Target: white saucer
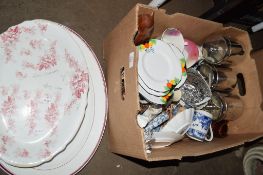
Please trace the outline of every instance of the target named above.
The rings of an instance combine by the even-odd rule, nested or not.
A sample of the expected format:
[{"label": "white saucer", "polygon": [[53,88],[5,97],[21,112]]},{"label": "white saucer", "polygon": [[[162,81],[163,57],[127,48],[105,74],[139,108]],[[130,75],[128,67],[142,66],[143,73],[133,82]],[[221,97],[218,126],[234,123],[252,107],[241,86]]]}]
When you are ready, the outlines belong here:
[{"label": "white saucer", "polygon": [[181,65],[180,60],[183,56],[181,52],[177,50],[173,50],[168,44],[160,40],[155,39],[151,39],[148,43],[138,46],[139,50],[138,73],[141,78],[146,85],[151,89],[158,92],[166,92],[172,88],[166,85],[170,82],[173,82],[173,86],[174,85],[178,84],[181,79],[182,73]]}]

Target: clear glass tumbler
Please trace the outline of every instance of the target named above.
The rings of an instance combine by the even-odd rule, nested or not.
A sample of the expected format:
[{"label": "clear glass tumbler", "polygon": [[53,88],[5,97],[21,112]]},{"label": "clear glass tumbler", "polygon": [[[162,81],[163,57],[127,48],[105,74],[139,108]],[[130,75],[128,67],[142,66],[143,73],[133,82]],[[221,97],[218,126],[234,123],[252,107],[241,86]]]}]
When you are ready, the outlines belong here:
[{"label": "clear glass tumbler", "polygon": [[229,38],[221,36],[211,36],[206,39],[202,46],[202,52],[204,59],[208,62],[212,64],[220,64],[229,57],[235,55],[243,55],[244,53],[242,46],[238,43],[230,40]]},{"label": "clear glass tumbler", "polygon": [[213,93],[211,99],[208,103],[203,109],[204,110],[212,114],[213,116],[213,120],[217,121],[224,120],[232,121],[237,119],[242,115],[243,111],[243,103],[241,99],[237,96],[233,95],[227,96],[220,96],[218,93],[214,92]]},{"label": "clear glass tumbler", "polygon": [[197,68],[198,71],[203,77],[207,82],[212,89],[215,90],[226,93],[230,93],[233,90],[237,83],[237,77],[235,72],[230,68],[228,68],[216,67],[207,63],[203,62]]}]

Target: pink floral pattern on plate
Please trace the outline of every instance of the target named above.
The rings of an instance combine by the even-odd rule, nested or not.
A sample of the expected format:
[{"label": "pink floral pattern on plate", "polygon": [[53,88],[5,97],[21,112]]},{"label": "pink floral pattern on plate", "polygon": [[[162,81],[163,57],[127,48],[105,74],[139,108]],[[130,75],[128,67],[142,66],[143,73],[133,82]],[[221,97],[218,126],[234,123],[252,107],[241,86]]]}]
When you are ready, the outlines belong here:
[{"label": "pink floral pattern on plate", "polygon": [[66,147],[69,142],[73,139],[80,126],[84,116],[85,108],[87,104],[87,99],[89,75],[86,62],[78,46],[77,46],[64,28],[54,23],[43,20],[34,20],[32,21],[26,21],[10,28],[5,32],[0,35],[0,51],[4,59],[0,60],[0,74],[4,74],[9,76],[0,77],[0,93],[2,97],[0,100],[0,159],[13,166],[26,167],[36,166],[51,159]]}]

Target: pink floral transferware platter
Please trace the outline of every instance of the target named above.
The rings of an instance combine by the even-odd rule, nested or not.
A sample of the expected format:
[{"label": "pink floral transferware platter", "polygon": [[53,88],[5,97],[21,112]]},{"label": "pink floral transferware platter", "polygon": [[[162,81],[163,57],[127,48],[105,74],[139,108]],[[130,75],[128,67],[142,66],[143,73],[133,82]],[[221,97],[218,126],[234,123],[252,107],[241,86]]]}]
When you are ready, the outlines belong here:
[{"label": "pink floral transferware platter", "polygon": [[43,164],[39,166],[31,168],[23,168],[11,166],[4,162],[0,160],[0,164],[2,164],[2,168],[6,173],[11,174],[18,174],[22,175],[35,174],[42,175],[65,174],[75,174],[78,172],[87,164],[94,154],[99,144],[102,137],[106,122],[107,106],[107,96],[105,80],[103,74],[102,70],[97,59],[95,55],[92,51],[87,43],[76,33],[70,29],[64,26],[60,25],[66,30],[68,31],[73,40],[77,43],[86,59],[88,67],[89,73],[89,86],[88,105],[86,110],[84,119],[78,132],[72,142],[67,146],[65,150],[56,156],[50,161]]},{"label": "pink floral transferware platter", "polygon": [[87,105],[87,98],[89,83],[89,78],[87,65],[79,47],[73,42],[68,32],[54,23],[42,20],[34,20],[32,21],[26,21],[10,28],[5,32],[0,35],[0,93],[2,98],[0,98],[0,157],[4,162],[13,166],[22,167],[31,167],[39,165],[50,160],[56,155],[65,149],[65,148],[75,136],[83,121],[85,109]]}]

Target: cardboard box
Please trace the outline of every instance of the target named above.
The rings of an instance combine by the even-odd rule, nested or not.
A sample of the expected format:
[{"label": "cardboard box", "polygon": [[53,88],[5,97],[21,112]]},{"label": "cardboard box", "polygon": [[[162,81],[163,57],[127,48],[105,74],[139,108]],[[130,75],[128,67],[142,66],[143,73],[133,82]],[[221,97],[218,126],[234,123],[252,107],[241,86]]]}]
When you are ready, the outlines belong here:
[{"label": "cardboard box", "polygon": [[[259,50],[258,50],[252,53],[251,56],[254,60],[255,59],[258,72],[260,86],[261,88],[261,94],[263,94],[263,49]],[[261,108],[263,111],[263,100],[261,104]]]},{"label": "cardboard box", "polygon": [[[187,156],[198,156],[237,146],[256,139],[263,135],[263,112],[261,107],[262,99],[262,93],[260,86],[258,72],[256,67],[255,60],[251,58],[250,53],[252,49],[248,34],[244,31],[230,27],[225,27],[221,24],[178,13],[171,15],[167,15],[164,10],[151,8],[144,5],[138,4],[128,13],[116,27],[106,38],[104,44],[104,54],[107,64],[107,77],[109,104],[109,118],[108,122],[109,140],[109,147],[112,152],[145,160],[150,161],[177,159]],[[154,149],[151,154],[146,154],[143,136],[143,130],[138,127],[136,120],[136,115],[140,109],[139,102],[139,96],[137,86],[137,72],[138,52],[133,43],[134,35],[137,29],[137,20],[138,14],[145,13],[151,13],[153,10],[155,14],[154,29],[153,37],[159,36],[166,28],[171,27],[177,28],[183,33],[184,37],[192,40],[199,44],[203,42],[206,37],[213,33],[222,33],[242,44],[245,51],[244,56],[236,56],[232,58],[234,62],[233,70],[243,74],[245,82],[246,95],[240,96],[244,103],[244,113],[236,120],[229,123],[229,136],[222,139],[216,138],[210,142],[201,143],[188,139],[183,140],[163,149]],[[132,57],[132,52],[135,56],[133,61]],[[237,93],[239,89],[234,89]]]}]

